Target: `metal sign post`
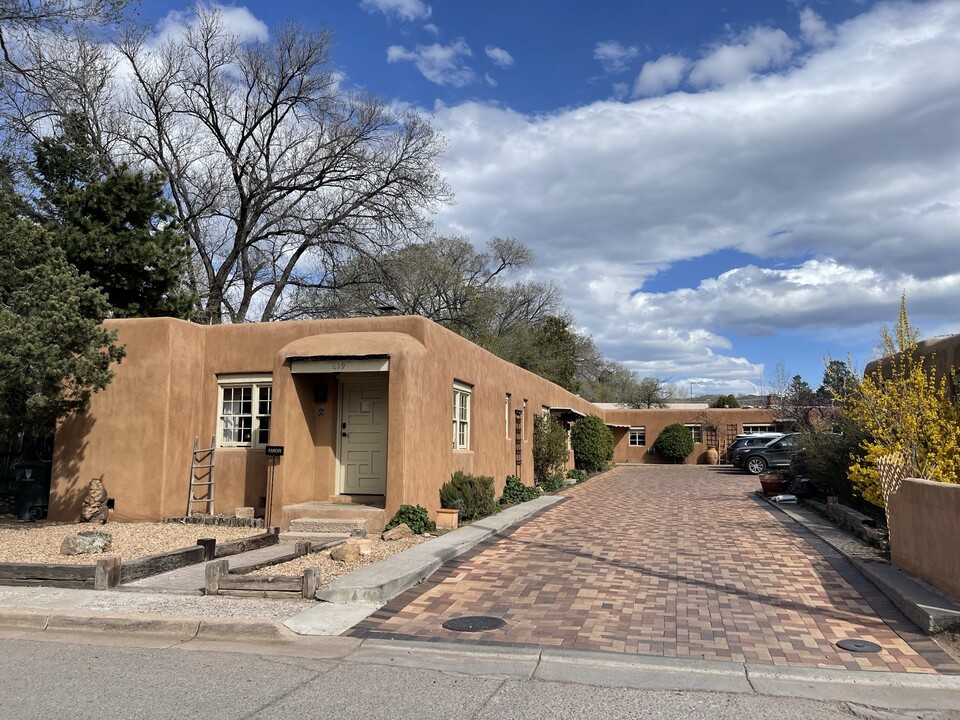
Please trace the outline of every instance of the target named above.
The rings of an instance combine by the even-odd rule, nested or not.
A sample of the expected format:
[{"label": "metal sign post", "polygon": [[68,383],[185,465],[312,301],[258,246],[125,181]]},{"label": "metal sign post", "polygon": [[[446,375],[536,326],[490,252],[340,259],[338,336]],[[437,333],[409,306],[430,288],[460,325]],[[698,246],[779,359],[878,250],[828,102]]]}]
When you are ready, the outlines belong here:
[{"label": "metal sign post", "polygon": [[271,460],[267,483],[265,508],[264,513],[264,528],[265,530],[272,525],[272,505],[276,467],[280,458],[284,453],[284,446],[277,446],[267,445],[265,448],[265,455]]}]

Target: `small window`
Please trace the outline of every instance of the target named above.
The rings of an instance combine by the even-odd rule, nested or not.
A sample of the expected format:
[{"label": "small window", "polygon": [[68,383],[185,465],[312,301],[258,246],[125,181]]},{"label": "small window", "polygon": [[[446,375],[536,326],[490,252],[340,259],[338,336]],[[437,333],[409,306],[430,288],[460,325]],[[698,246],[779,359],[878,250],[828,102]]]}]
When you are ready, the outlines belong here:
[{"label": "small window", "polygon": [[632,447],[646,446],[645,437],[645,427],[631,427],[629,433],[629,445]]},{"label": "small window", "polygon": [[223,447],[261,447],[268,444],[272,406],[272,379],[270,375],[242,376],[225,376],[218,378],[218,446]]},{"label": "small window", "polygon": [[453,448],[463,450],[469,449],[470,443],[470,409],[472,386],[455,381],[453,387],[453,413],[452,422]]},{"label": "small window", "polygon": [[702,443],[702,426],[699,424],[686,424],[685,427],[689,428],[691,432],[694,443]]},{"label": "small window", "polygon": [[511,413],[510,411],[511,393],[505,393],[504,409],[505,433],[505,437],[508,441],[511,436]]},{"label": "small window", "polygon": [[776,430],[772,424],[743,424],[743,434],[747,434],[765,432],[772,432]]}]

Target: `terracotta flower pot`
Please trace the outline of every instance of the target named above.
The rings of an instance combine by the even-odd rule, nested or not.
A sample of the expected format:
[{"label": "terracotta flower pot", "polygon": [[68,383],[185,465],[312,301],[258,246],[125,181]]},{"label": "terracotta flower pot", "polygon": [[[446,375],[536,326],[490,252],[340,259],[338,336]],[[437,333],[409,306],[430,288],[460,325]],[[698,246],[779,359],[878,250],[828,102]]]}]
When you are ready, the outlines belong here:
[{"label": "terracotta flower pot", "polygon": [[784,483],[784,481],[782,477],[778,475],[761,475],[760,480],[761,486],[764,496],[773,496],[781,493]]}]

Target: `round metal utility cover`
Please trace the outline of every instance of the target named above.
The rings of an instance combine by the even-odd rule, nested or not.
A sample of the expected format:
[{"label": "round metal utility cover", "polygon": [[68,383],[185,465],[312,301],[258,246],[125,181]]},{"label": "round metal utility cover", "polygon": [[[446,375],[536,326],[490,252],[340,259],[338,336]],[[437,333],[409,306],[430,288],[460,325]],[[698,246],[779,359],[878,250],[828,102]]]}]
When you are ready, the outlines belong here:
[{"label": "round metal utility cover", "polygon": [[869,653],[873,653],[880,652],[883,648],[879,645],[869,641],[857,639],[846,639],[835,643],[838,647],[852,652]]},{"label": "round metal utility cover", "polygon": [[499,618],[488,616],[463,616],[448,620],[442,624],[442,628],[458,632],[480,632],[498,629],[505,625],[505,621]]}]

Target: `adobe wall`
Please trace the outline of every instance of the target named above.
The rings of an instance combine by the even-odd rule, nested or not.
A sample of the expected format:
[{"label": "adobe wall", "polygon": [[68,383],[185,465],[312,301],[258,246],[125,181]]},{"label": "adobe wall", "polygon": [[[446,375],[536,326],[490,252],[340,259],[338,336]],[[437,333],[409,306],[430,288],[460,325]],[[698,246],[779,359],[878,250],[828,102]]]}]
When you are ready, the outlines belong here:
[{"label": "adobe wall", "polygon": [[[960,334],[946,337],[919,341],[917,350],[919,354],[928,358],[932,358],[933,365],[936,369],[939,377],[947,376],[947,385],[948,391],[955,399],[960,395]],[[865,368],[864,373],[866,374],[874,372],[885,363],[885,359],[871,361]]]},{"label": "adobe wall", "polygon": [[960,545],[960,485],[941,483],[916,479],[906,479],[898,491],[890,497],[887,511],[890,536],[891,557],[894,564],[935,586],[956,601],[960,601],[960,554],[956,550]]},{"label": "adobe wall", "polygon": [[54,521],[76,520],[91,477],[102,476],[107,493],[116,503],[112,516],[119,520],[150,520],[185,512],[189,460],[196,426],[195,419],[203,413],[203,395],[197,391],[203,377],[204,328],[186,323],[161,320],[132,322],[108,321],[106,327],[118,330],[118,341],[126,346],[127,356],[115,369],[116,375],[107,389],[94,395],[86,412],[63,420],[56,434],[49,516]]},{"label": "adobe wall", "polygon": [[[705,409],[654,408],[650,409],[606,409],[605,418],[608,423],[645,428],[646,446],[633,447],[629,446],[629,430],[625,428],[615,428],[615,440],[614,463],[655,463],[664,461],[649,450],[662,430],[669,425],[676,423],[685,424],[704,424],[705,417],[718,426],[718,449],[721,454],[735,436],[743,431],[744,424],[773,424],[774,416],[772,410],[761,408]],[[686,463],[705,463],[708,445],[704,442],[695,444],[694,451],[686,458]],[[702,429],[706,440],[706,430]]]},{"label": "adobe wall", "polygon": [[[401,427],[405,482],[400,497],[386,499],[388,517],[401,503],[422,505],[434,514],[439,505],[439,488],[456,470],[494,477],[496,494],[501,494],[507,475],[517,474],[514,412],[526,406],[523,428],[520,476],[527,485],[533,485],[532,443],[534,418],[545,407],[572,407],[583,413],[602,415],[602,411],[585,400],[530,372],[513,365],[438,325],[424,320],[425,345],[429,354],[422,362],[413,363],[407,368],[408,378],[403,384],[406,393],[401,400],[408,411],[398,421]],[[469,450],[452,450],[452,390],[455,380],[471,385],[471,436]],[[505,401],[506,393],[510,393],[509,408]]]}]

